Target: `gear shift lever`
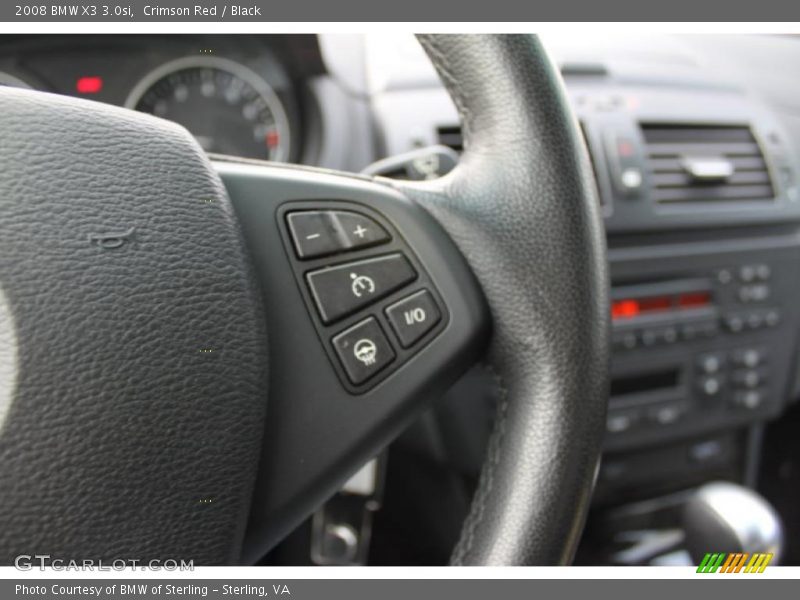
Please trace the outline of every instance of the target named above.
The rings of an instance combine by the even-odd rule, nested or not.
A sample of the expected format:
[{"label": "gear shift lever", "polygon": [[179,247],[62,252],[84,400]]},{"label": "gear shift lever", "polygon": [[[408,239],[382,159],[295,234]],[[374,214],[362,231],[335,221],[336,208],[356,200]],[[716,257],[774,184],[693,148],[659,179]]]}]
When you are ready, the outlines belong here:
[{"label": "gear shift lever", "polygon": [[682,509],[686,547],[697,565],[707,552],[721,552],[774,553],[773,564],[778,563],[783,543],[783,530],[779,517],[770,503],[756,492],[736,484],[725,482],[712,482],[699,488]]}]

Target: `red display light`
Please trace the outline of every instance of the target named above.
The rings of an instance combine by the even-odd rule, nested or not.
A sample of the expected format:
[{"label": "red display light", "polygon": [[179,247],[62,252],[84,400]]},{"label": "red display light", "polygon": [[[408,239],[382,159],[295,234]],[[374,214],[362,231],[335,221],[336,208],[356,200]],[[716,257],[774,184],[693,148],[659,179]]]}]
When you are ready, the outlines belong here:
[{"label": "red display light", "polygon": [[667,296],[661,296],[657,297],[653,297],[640,299],[638,300],[640,311],[644,313],[651,312],[665,311],[670,310],[673,306],[672,299]]},{"label": "red display light", "polygon": [[265,142],[268,148],[272,149],[278,146],[280,141],[280,136],[277,130],[270,130],[265,136]]},{"label": "red display light", "polygon": [[687,310],[711,306],[711,292],[689,292],[671,296],[655,296],[643,298],[627,298],[613,301],[611,307],[612,320],[630,319],[645,314],[662,313],[675,310]]},{"label": "red display light", "polygon": [[95,94],[100,92],[103,87],[103,81],[102,77],[96,76],[84,76],[78,78],[76,82],[76,91],[81,94]]},{"label": "red display light", "polygon": [[632,318],[638,316],[641,312],[640,306],[638,300],[627,299],[623,300],[619,300],[612,303],[612,320]]},{"label": "red display light", "polygon": [[695,293],[687,293],[681,294],[678,298],[678,306],[682,309],[699,308],[709,306],[711,303],[711,294],[708,292],[697,292]]}]

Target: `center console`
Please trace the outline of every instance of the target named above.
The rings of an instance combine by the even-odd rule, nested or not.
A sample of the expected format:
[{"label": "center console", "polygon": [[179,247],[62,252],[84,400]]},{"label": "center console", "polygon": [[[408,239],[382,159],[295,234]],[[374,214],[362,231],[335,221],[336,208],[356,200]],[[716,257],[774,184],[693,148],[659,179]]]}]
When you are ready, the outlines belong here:
[{"label": "center console", "polygon": [[[726,86],[679,86],[601,85],[578,77],[568,85],[591,155],[606,224],[611,277],[612,347],[611,380],[604,454],[580,561],[592,564],[669,564],[670,560],[686,561],[684,536],[692,533],[678,517],[695,490],[716,479],[753,488],[758,467],[763,424],[781,413],[796,394],[797,334],[800,323],[800,192],[795,175],[798,163],[792,144],[793,132],[752,96]],[[652,545],[664,547],[648,559],[641,552]]]},{"label": "center console", "polygon": [[777,415],[784,403],[794,339],[792,332],[796,320],[793,298],[796,293],[797,252],[776,253],[772,250],[762,253],[696,255],[690,266],[677,270],[671,260],[629,260],[616,263],[616,283],[612,291],[612,330],[613,362],[607,428],[609,449],[619,449],[671,437],[677,432],[686,435],[749,424],[753,419]]},{"label": "center console", "polygon": [[789,142],[791,136],[760,103],[743,93],[729,88],[683,89],[679,86],[598,85],[579,78],[568,85],[591,155],[607,227],[612,285],[612,366],[605,457],[598,483],[597,503],[643,498],[716,477],[744,481],[753,458],[747,446],[760,422],[780,414],[789,396],[794,370],[800,289],[800,194],[795,175],[796,158]]}]

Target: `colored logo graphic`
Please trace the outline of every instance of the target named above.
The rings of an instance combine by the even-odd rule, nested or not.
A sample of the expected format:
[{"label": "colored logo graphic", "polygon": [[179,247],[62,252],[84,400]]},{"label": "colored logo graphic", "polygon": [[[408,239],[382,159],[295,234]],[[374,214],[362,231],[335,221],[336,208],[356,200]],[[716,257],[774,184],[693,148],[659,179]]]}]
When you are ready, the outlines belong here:
[{"label": "colored logo graphic", "polygon": [[697,569],[696,573],[763,573],[773,558],[773,553],[706,553],[703,559]]}]

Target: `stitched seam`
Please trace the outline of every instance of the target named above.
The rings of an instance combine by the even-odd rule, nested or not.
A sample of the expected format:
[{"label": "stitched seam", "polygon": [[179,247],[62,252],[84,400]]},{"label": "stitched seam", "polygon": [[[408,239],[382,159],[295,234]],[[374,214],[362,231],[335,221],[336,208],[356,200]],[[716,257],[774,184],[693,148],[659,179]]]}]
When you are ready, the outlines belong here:
[{"label": "stitched seam", "polygon": [[488,459],[481,473],[478,489],[473,499],[471,509],[463,528],[461,537],[454,551],[451,561],[452,565],[463,565],[465,559],[472,551],[476,537],[476,529],[484,519],[487,502],[494,486],[495,480],[495,470],[499,463],[502,447],[502,443],[506,430],[506,424],[508,401],[508,389],[504,386],[502,378],[490,364],[484,364],[484,368],[490,373],[500,394],[500,400],[497,411],[497,421],[489,444]]}]

